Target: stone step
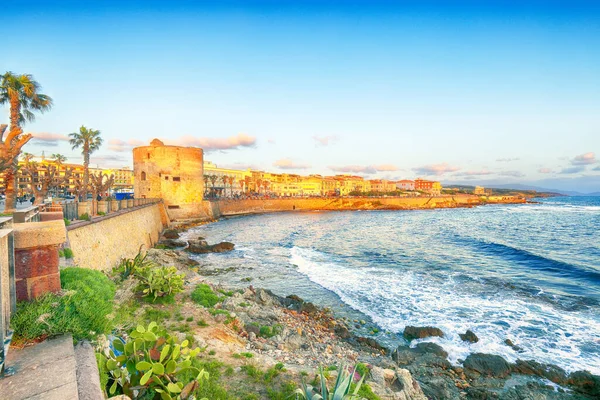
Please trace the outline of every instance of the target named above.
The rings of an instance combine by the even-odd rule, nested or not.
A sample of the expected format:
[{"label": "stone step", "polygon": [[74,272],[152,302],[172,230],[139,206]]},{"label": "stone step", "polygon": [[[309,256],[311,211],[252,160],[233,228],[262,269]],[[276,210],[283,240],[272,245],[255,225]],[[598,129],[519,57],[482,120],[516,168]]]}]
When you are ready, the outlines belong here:
[{"label": "stone step", "polygon": [[7,358],[7,366],[11,368],[14,374],[0,378],[0,399],[23,400],[27,399],[44,400],[79,400],[77,378],[77,361],[71,335],[64,335],[51,339],[49,339],[39,344],[21,349],[12,348]]}]

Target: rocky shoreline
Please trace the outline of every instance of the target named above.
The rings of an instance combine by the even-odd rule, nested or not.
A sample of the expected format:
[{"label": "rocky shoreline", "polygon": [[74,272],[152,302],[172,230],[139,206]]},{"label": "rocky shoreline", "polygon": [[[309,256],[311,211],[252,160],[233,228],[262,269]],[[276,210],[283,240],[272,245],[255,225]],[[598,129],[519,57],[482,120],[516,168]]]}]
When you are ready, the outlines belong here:
[{"label": "rocky shoreline", "polygon": [[[327,309],[323,309],[294,295],[284,297],[278,296],[269,291],[249,286],[243,293],[235,292],[216,307],[224,312],[215,316],[216,321],[228,325],[230,338],[201,337],[197,339],[213,343],[220,341],[219,347],[225,347],[230,354],[230,344],[235,342],[239,350],[250,352],[267,365],[283,362],[289,370],[298,374],[324,366],[342,363],[346,365],[365,363],[371,368],[368,382],[374,393],[383,399],[600,399],[600,377],[584,371],[568,374],[558,366],[520,359],[511,364],[498,355],[477,353],[469,355],[460,366],[450,364],[445,350],[436,344],[427,342],[411,343],[414,339],[425,339],[432,336],[443,336],[443,332],[436,327],[407,327],[404,332],[405,343],[394,349],[389,349],[379,344],[374,338],[356,335],[354,326],[358,321],[337,318]],[[202,265],[189,258],[184,250],[163,250],[151,249],[149,253],[150,258],[163,265],[174,265],[185,273],[191,284],[202,280]],[[476,341],[478,336],[467,330],[462,340]],[[206,243],[200,243],[201,247],[211,247]],[[229,290],[225,288],[212,286],[216,289]],[[269,334],[262,332],[270,329]]]}]

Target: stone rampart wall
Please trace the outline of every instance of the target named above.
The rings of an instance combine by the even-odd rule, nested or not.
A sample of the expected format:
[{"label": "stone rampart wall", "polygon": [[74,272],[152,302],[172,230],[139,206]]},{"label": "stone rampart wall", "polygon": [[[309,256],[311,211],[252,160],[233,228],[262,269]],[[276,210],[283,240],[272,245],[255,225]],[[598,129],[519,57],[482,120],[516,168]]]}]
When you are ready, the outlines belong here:
[{"label": "stone rampart wall", "polygon": [[68,227],[68,241],[74,255],[74,265],[99,270],[107,271],[113,268],[123,258],[133,258],[138,252],[142,244],[147,249],[153,246],[158,240],[160,233],[170,223],[163,202],[129,210],[125,210],[102,217],[89,222],[75,224]]},{"label": "stone rampart wall", "polygon": [[462,195],[460,196],[422,197],[398,198],[301,198],[258,200],[222,200],[215,202],[218,207],[215,217],[254,213],[258,213],[302,210],[306,211],[315,210],[388,210],[421,209],[460,207],[482,204],[477,196]]}]

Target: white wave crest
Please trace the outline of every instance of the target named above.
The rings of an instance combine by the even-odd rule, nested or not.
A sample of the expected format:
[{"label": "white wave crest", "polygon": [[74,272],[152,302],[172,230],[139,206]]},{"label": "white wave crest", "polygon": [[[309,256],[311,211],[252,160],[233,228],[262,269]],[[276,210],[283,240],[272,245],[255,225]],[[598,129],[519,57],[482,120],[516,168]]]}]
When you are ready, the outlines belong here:
[{"label": "white wave crest", "polygon": [[[520,299],[509,292],[480,296],[476,286],[482,284],[475,281],[469,284],[455,282],[451,274],[444,279],[425,273],[415,273],[379,267],[353,267],[337,262],[326,254],[305,248],[293,247],[289,261],[312,281],[334,292],[349,306],[369,316],[384,329],[399,333],[408,325],[422,326],[431,325],[441,328],[446,337],[425,339],[440,344],[449,354],[449,360],[456,365],[471,352],[481,352],[501,355],[511,362],[518,358],[535,360],[558,365],[568,371],[585,369],[600,375],[600,354],[587,352],[584,358],[581,349],[600,346],[600,318],[583,312],[567,312],[558,310],[549,305]],[[468,329],[473,330],[480,338],[480,342],[471,344],[461,340],[459,335]],[[510,339],[524,350],[518,353],[503,343],[506,339]]]}]

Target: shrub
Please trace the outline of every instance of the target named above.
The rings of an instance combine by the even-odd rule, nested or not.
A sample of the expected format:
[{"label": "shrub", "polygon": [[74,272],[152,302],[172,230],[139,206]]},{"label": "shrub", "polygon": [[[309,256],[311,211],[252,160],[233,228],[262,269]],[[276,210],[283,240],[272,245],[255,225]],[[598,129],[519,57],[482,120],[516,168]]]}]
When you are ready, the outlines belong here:
[{"label": "shrub", "polygon": [[61,285],[65,292],[62,296],[47,294],[31,302],[18,303],[17,312],[12,318],[12,324],[16,339],[27,341],[48,335],[54,335],[70,332],[76,340],[83,339],[91,339],[98,334],[110,332],[111,322],[106,316],[112,312],[115,291],[114,284],[101,272],[82,268],[70,267],[61,270]]},{"label": "shrub", "polygon": [[208,378],[208,373],[194,366],[193,361],[200,352],[199,348],[192,349],[188,348],[189,343],[186,339],[180,344],[162,328],[158,326],[154,321],[146,327],[140,325],[130,333],[128,341],[124,343],[119,338],[113,341],[114,349],[119,353],[118,357],[112,349],[105,359],[104,364],[109,374],[108,393],[112,396],[119,392],[133,398],[154,398],[159,395],[162,399],[189,399],[196,398],[196,393],[204,380]]},{"label": "shrub", "polygon": [[79,216],[79,220],[88,221],[92,220],[91,219],[91,218],[88,213],[85,213]]},{"label": "shrub", "polygon": [[72,249],[68,248],[64,248],[63,251],[64,257],[67,259],[72,259],[73,257],[73,253]]},{"label": "shrub", "polygon": [[119,275],[122,280],[127,279],[130,275],[134,275],[138,271],[143,269],[155,265],[150,261],[146,261],[147,254],[142,254],[141,250],[142,246],[141,245],[138,253],[133,259],[125,258],[121,259],[119,265],[112,272]]},{"label": "shrub", "polygon": [[98,216],[105,216],[106,214],[106,213],[102,211],[99,211],[97,212]]},{"label": "shrub", "polygon": [[71,223],[72,222],[68,219],[67,218],[63,218],[65,225],[65,226],[69,226]]},{"label": "shrub", "polygon": [[214,293],[209,285],[205,284],[198,284],[194,290],[191,295],[192,300],[196,303],[206,308],[210,308],[223,300],[223,298]]},{"label": "shrub", "polygon": [[259,336],[263,337],[264,338],[270,338],[275,336],[281,333],[282,329],[281,325],[275,324],[277,325],[269,326],[261,326],[259,330]]},{"label": "shrub", "polygon": [[170,297],[183,291],[184,283],[183,274],[179,274],[175,267],[148,266],[136,272],[136,277],[140,280],[139,290],[146,296],[154,301],[160,298]]},{"label": "shrub", "polygon": [[342,365],[340,365],[338,369],[338,375],[334,385],[330,390],[327,386],[327,381],[325,377],[323,367],[319,368],[320,374],[319,385],[319,389],[306,385],[304,379],[302,379],[302,387],[296,390],[297,395],[307,400],[315,400],[330,399],[337,400],[356,399],[361,397],[358,394],[361,388],[364,378],[364,376],[353,386],[353,378],[357,372],[355,368],[350,374],[349,370]]}]

